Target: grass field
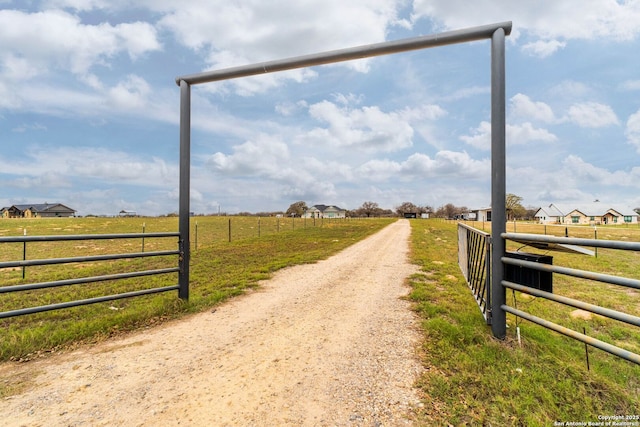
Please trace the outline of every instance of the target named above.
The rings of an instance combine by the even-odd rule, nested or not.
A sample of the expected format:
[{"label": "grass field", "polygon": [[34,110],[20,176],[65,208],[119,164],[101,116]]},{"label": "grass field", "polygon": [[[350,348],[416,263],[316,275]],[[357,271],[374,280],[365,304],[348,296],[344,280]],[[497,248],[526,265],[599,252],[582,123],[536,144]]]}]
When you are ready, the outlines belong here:
[{"label": "grass field", "polygon": [[[597,415],[635,415],[640,407],[640,367],[593,348],[589,349],[590,370],[587,370],[584,344],[509,315],[507,340],[494,340],[461,274],[457,262],[456,223],[436,220],[412,220],[412,258],[423,270],[411,278],[412,292],[410,296],[422,321],[424,340],[421,355],[426,370],[418,385],[424,392],[424,407],[420,415],[423,425],[551,425],[555,422],[598,422]],[[168,319],[207,309],[225,299],[240,294],[281,267],[323,259],[382,228],[392,220],[311,221],[270,218],[231,218],[232,237],[229,243],[229,217],[200,217],[192,219],[191,297],[188,303],[179,300],[174,292],[0,320],[0,360],[25,360],[82,342],[94,342],[123,331],[146,327]],[[87,218],[51,220],[0,220],[0,235],[22,235],[26,226],[28,235],[143,232],[166,231],[177,230],[177,218]],[[596,317],[589,320],[570,317],[571,309],[548,301],[508,292],[508,303],[524,310],[604,340],[638,352],[640,337],[639,329]],[[142,287],[172,285],[176,276],[160,277],[72,287],[41,293],[0,294],[1,311],[28,304],[37,305]],[[554,292],[637,315],[640,302],[638,292],[554,275]],[[635,278],[640,278],[640,254],[600,249],[597,258],[553,253],[555,264]],[[28,267],[24,281],[20,269],[0,269],[0,286],[130,269],[136,260],[103,265],[69,264],[54,272],[51,267]],[[126,241],[65,242],[53,248],[30,243],[27,247],[27,258],[141,250],[141,239]],[[640,229],[632,227],[598,227],[598,238],[640,241]],[[145,250],[172,249],[177,245],[174,239],[145,239]],[[0,260],[23,259],[23,245],[11,243],[15,248],[0,250]],[[573,227],[569,236],[592,237],[593,227]],[[19,391],[0,383],[0,398]],[[529,225],[517,223],[517,232],[543,232],[525,228]],[[518,344],[515,334],[516,321],[521,331],[522,344]],[[151,264],[173,263],[175,259],[156,259]],[[154,268],[146,260],[144,268]],[[557,235],[565,235],[564,227]]]},{"label": "grass field", "polygon": [[[421,317],[425,336],[423,355],[427,370],[420,383],[425,395],[425,408],[422,421],[427,425],[503,425],[544,426],[559,422],[598,422],[598,415],[636,415],[640,406],[640,367],[596,349],[589,348],[590,371],[587,369],[584,344],[509,315],[507,339],[503,342],[493,338],[460,272],[457,262],[457,239],[455,222],[435,221],[413,221],[413,260],[422,266],[422,272],[412,278],[413,291],[411,296]],[[640,344],[640,330],[636,327],[596,317],[586,320],[569,316],[572,309],[546,300],[508,292],[507,302],[523,310],[582,332],[584,327],[589,335],[637,352]],[[637,315],[640,304],[640,294],[636,291],[554,275],[554,292]],[[555,264],[635,278],[640,276],[640,254],[600,249],[598,258],[552,252]],[[640,242],[640,231],[636,228],[606,228],[599,233]],[[520,327],[522,344],[517,344],[515,323]],[[524,226],[517,224],[517,232],[527,232]],[[577,237],[579,231],[572,228],[570,235]],[[582,233],[594,231],[584,227]]]},{"label": "grass field", "polygon": [[[192,220],[192,245],[190,295],[188,303],[177,298],[177,291],[10,318],[0,320],[0,360],[24,360],[82,341],[95,341],[122,331],[146,326],[187,313],[200,311],[256,285],[258,280],[268,278],[273,271],[290,265],[313,262],[326,257],[373,233],[392,221],[388,219],[362,220],[321,220],[280,218],[234,217],[199,217]],[[60,219],[0,220],[0,236],[21,235],[26,227],[28,235],[138,233],[164,231],[177,231],[178,218],[66,218]],[[177,273],[164,275],[13,293],[0,294],[0,312],[155,287],[177,284]],[[24,280],[21,268],[0,269],[0,286],[20,284],[176,266],[177,256],[132,260],[63,264],[59,266],[27,267]],[[111,253],[140,252],[143,244],[141,239],[125,240],[100,240],[60,242],[28,242],[26,259],[35,259]],[[144,242],[144,251],[177,249],[177,238],[147,238]],[[1,243],[0,261],[23,259],[23,243]],[[229,221],[233,237],[229,243]]]}]

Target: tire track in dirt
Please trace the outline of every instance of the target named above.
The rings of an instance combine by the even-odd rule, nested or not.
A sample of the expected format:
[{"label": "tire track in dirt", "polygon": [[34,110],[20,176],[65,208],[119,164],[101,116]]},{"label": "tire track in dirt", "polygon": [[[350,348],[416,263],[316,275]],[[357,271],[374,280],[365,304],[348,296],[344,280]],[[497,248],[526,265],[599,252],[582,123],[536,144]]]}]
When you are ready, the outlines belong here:
[{"label": "tire track in dirt", "polygon": [[400,425],[409,424],[413,409],[420,404],[413,383],[422,370],[415,351],[421,340],[416,318],[402,297],[408,293],[404,280],[418,269],[407,260],[410,226],[408,220],[401,220],[324,261],[280,270],[257,290],[232,300],[212,310],[69,353],[22,364],[9,363],[0,366],[0,381],[30,370],[39,372],[32,386],[24,393],[4,399],[0,409],[0,418],[11,426],[90,426],[137,425],[256,426],[279,425],[339,426]]}]

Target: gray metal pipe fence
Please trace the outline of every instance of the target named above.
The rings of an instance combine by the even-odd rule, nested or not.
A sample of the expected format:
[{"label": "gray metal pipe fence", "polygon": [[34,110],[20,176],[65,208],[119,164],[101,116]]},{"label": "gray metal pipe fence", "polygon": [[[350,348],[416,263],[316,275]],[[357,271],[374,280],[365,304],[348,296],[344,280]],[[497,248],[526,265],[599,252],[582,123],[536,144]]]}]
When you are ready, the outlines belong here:
[{"label": "gray metal pipe fence", "polygon": [[[5,294],[42,289],[49,289],[67,286],[156,275],[162,275],[180,272],[180,267],[177,262],[175,267],[171,267],[94,276],[72,278],[68,279],[34,283],[0,286],[0,298]],[[97,255],[56,258],[12,260],[0,262],[0,269],[39,266],[48,266],[72,263],[79,263],[155,257],[175,256],[179,259],[181,254],[180,249],[172,250]],[[179,290],[179,284],[138,290],[116,294],[33,307],[29,307],[0,312],[0,319],[78,306],[133,297],[170,291]],[[0,244],[21,243],[25,244],[29,242],[35,243],[75,241],[164,238],[172,238],[179,237],[179,232],[157,232],[151,233],[77,235],[31,236],[10,236],[0,237]]]},{"label": "gray metal pipe fence", "polygon": [[489,285],[491,276],[491,264],[490,249],[491,239],[489,234],[475,229],[459,222],[458,229],[458,264],[487,324],[490,325],[492,320],[491,315],[491,289]]},{"label": "gray metal pipe fence", "polygon": [[[506,240],[511,240],[523,243],[549,245],[571,245],[603,248],[628,251],[640,251],[640,242],[627,242],[608,240],[574,238],[518,233],[502,233],[501,237]],[[537,271],[543,271],[575,277],[602,283],[606,283],[629,288],[640,289],[640,280],[610,275],[594,272],[503,257],[502,263],[524,267]],[[624,349],[535,316],[504,304],[502,308],[503,310],[597,348],[640,365],[640,355]],[[502,279],[501,284],[505,289],[509,288],[550,300],[562,304],[582,309],[604,317],[619,321],[635,326],[640,326],[640,317],[561,296],[524,286]]]},{"label": "gray metal pipe fence", "polygon": [[[492,239],[488,234],[464,224],[458,223],[458,239],[459,265],[478,302],[482,313],[489,323],[498,303],[502,312],[509,313],[637,364],[640,364],[640,355],[619,347],[531,314],[502,302],[490,301],[488,310],[482,305],[475,289],[490,288],[489,295],[493,294],[497,286],[503,293],[510,289],[596,314],[631,326],[640,327],[640,317],[631,313],[627,313],[593,304],[511,281],[505,279],[504,271],[497,283],[491,274],[474,274],[484,262],[484,258],[489,256],[490,248],[487,244],[482,255],[478,253],[479,244],[471,243],[483,239]],[[572,245],[578,247],[595,247],[619,250],[640,252],[640,242],[631,242],[608,240],[559,237],[555,236],[519,233],[503,233],[499,236],[505,240],[511,240],[519,243],[533,245],[547,249],[552,249],[560,245],[564,248]],[[502,256],[499,262],[504,266],[509,265],[546,273],[559,274],[611,285],[640,290],[640,280],[636,279],[589,271]],[[478,286],[476,280],[484,280],[485,284]]]}]

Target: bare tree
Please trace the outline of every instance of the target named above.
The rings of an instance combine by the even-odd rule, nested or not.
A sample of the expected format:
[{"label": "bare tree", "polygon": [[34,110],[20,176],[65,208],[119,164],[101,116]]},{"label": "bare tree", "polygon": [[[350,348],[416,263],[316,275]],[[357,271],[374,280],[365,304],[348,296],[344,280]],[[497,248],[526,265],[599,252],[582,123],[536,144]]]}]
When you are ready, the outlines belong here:
[{"label": "bare tree", "polygon": [[516,218],[520,218],[526,214],[526,210],[521,203],[523,198],[509,192],[506,196],[505,203],[507,220],[512,220]]},{"label": "bare tree", "polygon": [[362,205],[358,210],[359,213],[363,216],[369,217],[374,216],[376,216],[380,214],[381,209],[378,204],[379,203],[369,201],[365,201]]}]

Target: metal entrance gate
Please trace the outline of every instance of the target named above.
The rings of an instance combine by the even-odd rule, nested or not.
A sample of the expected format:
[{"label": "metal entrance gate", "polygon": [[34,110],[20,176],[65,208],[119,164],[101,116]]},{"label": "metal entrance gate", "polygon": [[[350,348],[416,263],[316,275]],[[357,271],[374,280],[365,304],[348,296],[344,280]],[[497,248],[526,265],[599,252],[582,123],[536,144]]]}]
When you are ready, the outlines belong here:
[{"label": "metal entrance gate", "polygon": [[[183,256],[181,263],[179,296],[186,299],[189,295],[189,249],[190,184],[191,122],[191,85],[206,83],[345,61],[488,39],[491,41],[491,189],[493,216],[492,220],[493,229],[497,236],[506,231],[506,211],[505,202],[506,188],[505,133],[506,124],[505,71],[505,37],[511,33],[512,25],[511,21],[425,36],[356,47],[224,69],[177,77],[175,81],[180,88],[180,198],[179,218],[180,245]],[[491,313],[493,335],[502,339],[506,334],[506,312],[501,308],[505,301],[505,290],[500,285],[492,290],[491,299],[495,308]],[[501,260],[505,252],[504,238],[498,237],[492,241],[491,273],[495,284],[501,281],[503,273],[503,265]]]},{"label": "metal entrance gate", "polygon": [[[497,289],[503,293],[508,289],[521,292],[561,304],[583,310],[633,326],[640,327],[640,317],[557,294],[550,288],[536,287],[531,284],[521,283],[502,277],[496,282],[494,275],[488,274],[489,263],[485,260],[489,257],[491,235],[458,222],[458,261],[462,272],[488,324],[492,322],[492,314],[497,311],[507,312],[569,337],[640,365],[640,355],[628,350],[597,339],[557,324],[501,302],[490,299]],[[640,252],[640,243],[608,240],[560,237],[534,234],[512,233],[502,233],[499,240],[507,239],[523,244],[548,250],[577,251],[585,252],[581,247],[595,247]],[[636,290],[640,290],[640,280],[565,267],[508,256],[504,256],[498,261],[506,266],[522,268],[532,272],[538,272],[550,275],[559,274]]]},{"label": "metal entrance gate", "polygon": [[[5,286],[0,286],[0,295],[42,289],[48,289],[113,280],[160,275],[175,274],[181,269],[174,263],[173,266],[151,270],[134,271],[98,276],[82,277],[53,281]],[[73,263],[96,262],[128,259],[171,256],[179,258],[181,252],[177,249],[173,250],[138,252],[69,257],[65,258],[27,259],[0,262],[0,269],[7,268],[23,268],[37,266],[47,266]],[[144,238],[174,238],[180,235],[176,232],[158,232],[150,233],[75,235],[41,236],[8,236],[0,237],[0,246],[16,243],[23,243],[26,252],[26,244],[43,244],[49,242],[105,240],[140,239],[144,242]],[[0,311],[0,319],[54,310],[157,293],[177,290],[179,285],[173,284],[168,286],[136,290],[124,293],[107,295],[80,300],[76,300],[41,306],[29,307],[6,311]]]}]

